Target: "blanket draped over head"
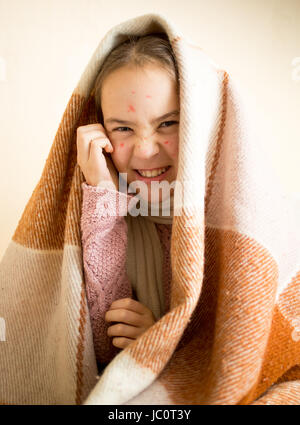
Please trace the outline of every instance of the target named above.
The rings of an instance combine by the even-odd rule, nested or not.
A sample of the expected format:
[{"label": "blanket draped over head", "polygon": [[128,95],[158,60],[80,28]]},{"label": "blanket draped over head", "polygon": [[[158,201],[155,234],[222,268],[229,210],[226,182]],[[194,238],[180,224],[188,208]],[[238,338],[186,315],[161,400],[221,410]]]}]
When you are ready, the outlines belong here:
[{"label": "blanket draped over head", "polygon": [[[201,49],[181,33],[169,19],[159,14],[148,14],[133,18],[114,27],[105,36],[96,49],[66,107],[41,177],[26,207],[0,264],[0,306],[1,328],[0,355],[0,403],[11,404],[300,404],[300,210],[295,200],[281,191],[259,147],[263,145],[258,124],[253,119],[253,113],[227,72],[215,65]],[[179,161],[177,180],[185,190],[182,214],[173,217],[171,244],[172,275],[170,309],[149,329],[125,349],[120,351],[99,376],[96,362],[84,280],[80,226],[83,174],[77,163],[76,132],[78,126],[97,122],[93,90],[96,77],[106,56],[130,35],[143,35],[164,31],[168,36],[178,64],[180,83]],[[175,209],[178,192],[175,188]]]}]

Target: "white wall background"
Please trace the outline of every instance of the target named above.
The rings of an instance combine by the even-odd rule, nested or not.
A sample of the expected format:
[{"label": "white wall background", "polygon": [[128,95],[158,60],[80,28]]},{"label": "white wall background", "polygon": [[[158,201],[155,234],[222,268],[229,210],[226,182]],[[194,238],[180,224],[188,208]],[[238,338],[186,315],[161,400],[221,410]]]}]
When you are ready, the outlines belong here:
[{"label": "white wall background", "polygon": [[250,101],[254,103],[263,120],[266,134],[265,147],[270,153],[270,160],[287,192],[297,195],[300,191],[300,0],[125,0],[0,0],[0,114],[1,118],[0,135],[0,193],[1,199],[0,222],[0,260],[9,242],[23,211],[40,177],[57,129],[68,101],[83,71],[99,42],[111,27],[130,18],[147,13],[162,13],[171,19],[198,45],[233,76],[237,76],[249,93]]}]

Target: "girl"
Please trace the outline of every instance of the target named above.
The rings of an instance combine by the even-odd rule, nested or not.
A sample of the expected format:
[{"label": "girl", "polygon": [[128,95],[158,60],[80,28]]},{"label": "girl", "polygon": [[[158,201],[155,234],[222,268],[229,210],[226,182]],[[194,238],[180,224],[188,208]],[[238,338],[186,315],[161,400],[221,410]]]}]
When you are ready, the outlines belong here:
[{"label": "girl", "polygon": [[[77,161],[87,181],[82,184],[83,198],[81,222],[84,271],[96,356],[99,368],[108,363],[114,356],[155,323],[169,308],[169,290],[171,279],[170,254],[170,240],[172,225],[172,212],[167,220],[150,217],[142,226],[153,225],[152,231],[158,234],[163,254],[163,261],[154,263],[163,275],[155,288],[154,268],[147,253],[140,250],[132,256],[136,266],[130,280],[126,263],[128,251],[129,221],[125,216],[132,196],[118,190],[118,173],[125,173],[128,185],[142,181],[147,190],[141,190],[139,196],[150,203],[153,192],[151,182],[166,182],[170,184],[176,180],[178,162],[179,118],[179,79],[175,58],[166,35],[158,33],[139,37],[132,37],[112,51],[103,64],[95,85],[95,99],[100,123],[82,126],[77,129]],[[160,191],[158,201],[161,205],[164,198]],[[137,222],[136,216],[132,230]],[[116,204],[121,205],[119,211]]]}]

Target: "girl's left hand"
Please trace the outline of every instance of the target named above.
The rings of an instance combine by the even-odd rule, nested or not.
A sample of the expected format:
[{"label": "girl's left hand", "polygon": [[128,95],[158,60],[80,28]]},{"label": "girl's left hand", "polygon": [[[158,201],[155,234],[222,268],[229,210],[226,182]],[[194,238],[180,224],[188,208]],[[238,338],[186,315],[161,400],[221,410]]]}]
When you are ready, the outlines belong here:
[{"label": "girl's left hand", "polygon": [[141,303],[130,298],[125,298],[114,301],[111,305],[110,309],[105,313],[105,322],[120,322],[109,327],[107,332],[108,336],[114,337],[112,341],[113,345],[121,349],[125,348],[155,323],[155,319],[151,310]]}]

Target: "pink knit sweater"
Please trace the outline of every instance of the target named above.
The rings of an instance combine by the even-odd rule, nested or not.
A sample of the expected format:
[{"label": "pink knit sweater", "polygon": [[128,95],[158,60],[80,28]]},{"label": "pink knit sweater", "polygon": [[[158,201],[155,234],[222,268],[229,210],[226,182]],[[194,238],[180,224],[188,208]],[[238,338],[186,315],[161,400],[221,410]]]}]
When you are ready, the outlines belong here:
[{"label": "pink knit sweater", "polygon": [[[113,324],[108,324],[104,319],[105,314],[114,300],[128,297],[136,299],[126,272],[127,240],[127,224],[124,217],[129,201],[133,196],[123,193],[91,186],[82,182],[83,196],[81,223],[83,262],[87,299],[89,308],[93,335],[95,352],[98,365],[108,364],[120,350],[112,345],[112,337],[107,336],[107,328]],[[170,251],[170,241],[172,225],[156,224],[163,251],[163,281],[165,300],[165,312],[169,311],[171,274]],[[120,205],[119,210],[116,205]]]}]

